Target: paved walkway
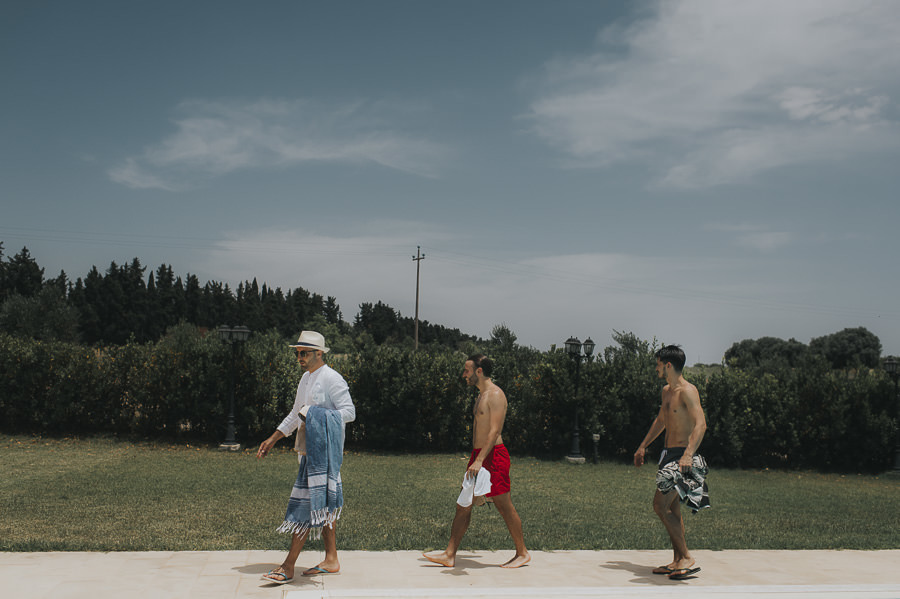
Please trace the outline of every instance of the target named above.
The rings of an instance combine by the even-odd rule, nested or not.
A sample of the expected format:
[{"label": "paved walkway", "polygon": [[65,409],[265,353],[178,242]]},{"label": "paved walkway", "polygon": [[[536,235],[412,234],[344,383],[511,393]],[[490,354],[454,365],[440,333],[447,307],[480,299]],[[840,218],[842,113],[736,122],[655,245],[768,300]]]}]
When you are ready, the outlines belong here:
[{"label": "paved walkway", "polygon": [[[701,572],[694,580],[674,581],[650,573],[651,567],[669,562],[670,551],[580,551],[534,552],[531,564],[515,571],[496,567],[512,556],[511,552],[460,552],[455,569],[433,565],[416,552],[341,551],[342,573],[335,575],[298,578],[285,586],[269,585],[259,578],[284,558],[282,551],[67,553],[0,553],[0,596],[4,599],[289,599],[356,598],[525,599],[545,597],[656,598],[800,599],[806,597],[882,599],[900,599],[900,551],[694,551]],[[297,567],[315,565],[322,557],[321,552],[309,551],[302,555]]]}]

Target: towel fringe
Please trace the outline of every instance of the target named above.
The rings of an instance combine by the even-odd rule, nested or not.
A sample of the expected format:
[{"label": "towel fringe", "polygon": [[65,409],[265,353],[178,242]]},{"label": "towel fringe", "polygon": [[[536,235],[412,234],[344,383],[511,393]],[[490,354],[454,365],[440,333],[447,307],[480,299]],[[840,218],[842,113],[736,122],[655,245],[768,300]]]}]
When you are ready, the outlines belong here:
[{"label": "towel fringe", "polygon": [[276,529],[277,532],[301,535],[307,532],[310,528],[310,522],[293,522],[286,520]]},{"label": "towel fringe", "polygon": [[286,533],[294,535],[302,535],[308,532],[310,533],[310,539],[315,540],[321,538],[321,534],[324,527],[334,528],[334,523],[341,518],[342,511],[342,507],[335,509],[327,509],[317,510],[311,513],[311,517],[312,521],[302,522],[294,522],[286,520],[275,530],[280,533]]}]

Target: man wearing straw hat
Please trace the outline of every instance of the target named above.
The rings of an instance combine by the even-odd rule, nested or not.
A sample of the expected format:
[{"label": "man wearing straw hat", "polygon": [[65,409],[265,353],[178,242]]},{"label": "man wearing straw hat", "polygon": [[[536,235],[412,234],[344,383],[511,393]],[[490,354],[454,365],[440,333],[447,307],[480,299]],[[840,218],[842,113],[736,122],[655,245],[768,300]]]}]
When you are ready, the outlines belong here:
[{"label": "man wearing straw hat", "polygon": [[295,564],[310,532],[317,538],[321,533],[325,548],[325,559],[316,566],[306,569],[301,575],[309,576],[339,573],[340,567],[336,545],[335,525],[340,513],[343,502],[340,474],[345,424],[355,420],[355,408],[346,382],[342,376],[325,363],[323,355],[329,351],[321,334],[313,331],[303,331],[296,344],[289,346],[295,349],[299,363],[305,370],[298,387],[293,408],[271,436],[259,446],[257,458],[265,457],[277,441],[297,430],[295,448],[299,453],[300,470],[290,498],[285,519],[278,531],[292,533],[291,547],[287,556],[281,565],[263,576],[265,581],[283,585],[293,579]]}]

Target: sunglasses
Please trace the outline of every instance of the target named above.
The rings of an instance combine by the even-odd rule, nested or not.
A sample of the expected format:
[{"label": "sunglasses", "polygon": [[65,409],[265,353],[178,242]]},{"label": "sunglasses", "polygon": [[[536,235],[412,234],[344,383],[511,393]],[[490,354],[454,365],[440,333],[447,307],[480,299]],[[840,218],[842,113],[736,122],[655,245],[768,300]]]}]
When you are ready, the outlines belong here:
[{"label": "sunglasses", "polygon": [[297,350],[297,353],[299,357],[304,358],[308,356],[306,355],[315,356],[316,350]]}]

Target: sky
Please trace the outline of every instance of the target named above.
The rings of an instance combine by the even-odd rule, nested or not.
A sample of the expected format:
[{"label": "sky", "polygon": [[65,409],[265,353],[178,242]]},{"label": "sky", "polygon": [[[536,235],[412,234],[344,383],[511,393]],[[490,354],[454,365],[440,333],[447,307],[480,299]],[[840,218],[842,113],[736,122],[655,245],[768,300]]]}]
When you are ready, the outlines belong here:
[{"label": "sky", "polygon": [[49,278],[64,270],[71,280],[137,257],[149,270],[168,263],[176,273],[237,285],[241,280],[334,296],[351,323],[361,303],[384,301],[405,316],[415,315],[416,267],[420,266],[419,318],[487,338],[495,325],[506,324],[523,344],[545,351],[573,336],[607,347],[615,330],[684,348],[690,363],[718,363],[733,342],[767,336],[808,341],[850,327],[865,327],[881,339],[884,354],[900,354],[900,201],[900,3],[884,0],[596,2],[592,0],[398,1],[66,1],[6,0],[0,10],[0,235],[7,258],[26,246]]}]

